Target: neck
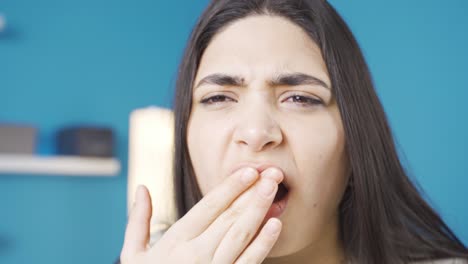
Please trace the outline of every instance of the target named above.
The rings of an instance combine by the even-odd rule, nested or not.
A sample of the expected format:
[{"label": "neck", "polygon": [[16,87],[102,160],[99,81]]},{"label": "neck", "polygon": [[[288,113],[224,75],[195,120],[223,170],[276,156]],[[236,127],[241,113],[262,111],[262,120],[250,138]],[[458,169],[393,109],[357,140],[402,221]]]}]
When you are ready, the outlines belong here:
[{"label": "neck", "polygon": [[307,263],[316,264],[342,264],[346,263],[346,259],[342,243],[339,237],[338,226],[337,224],[332,227],[327,229],[326,235],[305,247],[304,249],[290,255],[280,257],[268,258],[262,264],[309,264]]}]

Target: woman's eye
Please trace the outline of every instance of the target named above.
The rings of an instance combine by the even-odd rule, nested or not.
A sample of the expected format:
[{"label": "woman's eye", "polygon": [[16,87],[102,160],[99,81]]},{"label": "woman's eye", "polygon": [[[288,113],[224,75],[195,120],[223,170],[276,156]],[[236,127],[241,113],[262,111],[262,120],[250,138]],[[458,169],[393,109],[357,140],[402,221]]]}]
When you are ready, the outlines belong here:
[{"label": "woman's eye", "polygon": [[284,100],[285,101],[291,101],[300,105],[305,106],[307,106],[320,105],[324,103],[319,99],[311,97],[300,95],[293,95]]},{"label": "woman's eye", "polygon": [[208,105],[220,103],[228,101],[236,101],[224,95],[216,95],[202,100],[201,99],[200,103]]}]

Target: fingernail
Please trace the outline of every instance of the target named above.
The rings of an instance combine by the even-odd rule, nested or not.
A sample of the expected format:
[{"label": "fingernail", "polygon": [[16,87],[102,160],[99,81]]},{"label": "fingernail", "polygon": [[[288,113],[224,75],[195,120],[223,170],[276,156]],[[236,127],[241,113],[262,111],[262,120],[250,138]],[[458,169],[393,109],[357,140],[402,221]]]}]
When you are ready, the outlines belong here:
[{"label": "fingernail", "polygon": [[271,167],[262,172],[262,176],[267,177],[271,179],[272,179],[278,183],[282,181],[283,177],[282,173],[279,169],[272,167]]},{"label": "fingernail", "polygon": [[246,168],[242,173],[241,179],[243,183],[247,185],[252,183],[257,177],[257,172],[255,169],[251,168]]},{"label": "fingernail", "polygon": [[262,179],[260,183],[259,189],[260,193],[267,197],[269,197],[273,193],[275,189],[276,183],[271,180],[267,179]]},{"label": "fingernail", "polygon": [[275,235],[279,233],[281,229],[281,224],[280,220],[279,220],[275,218],[271,218],[268,222],[265,228],[267,233],[270,235]]}]

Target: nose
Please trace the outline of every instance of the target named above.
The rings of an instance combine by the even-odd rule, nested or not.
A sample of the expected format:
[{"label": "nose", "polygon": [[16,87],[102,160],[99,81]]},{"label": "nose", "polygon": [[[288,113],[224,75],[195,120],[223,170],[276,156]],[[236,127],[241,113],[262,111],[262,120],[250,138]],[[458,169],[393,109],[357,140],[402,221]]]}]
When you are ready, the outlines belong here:
[{"label": "nose", "polygon": [[281,129],[271,112],[268,110],[266,106],[262,107],[258,105],[256,107],[245,109],[243,116],[244,117],[237,121],[237,125],[233,137],[236,144],[237,145],[247,148],[253,152],[258,152],[273,148],[281,144],[283,137]]}]

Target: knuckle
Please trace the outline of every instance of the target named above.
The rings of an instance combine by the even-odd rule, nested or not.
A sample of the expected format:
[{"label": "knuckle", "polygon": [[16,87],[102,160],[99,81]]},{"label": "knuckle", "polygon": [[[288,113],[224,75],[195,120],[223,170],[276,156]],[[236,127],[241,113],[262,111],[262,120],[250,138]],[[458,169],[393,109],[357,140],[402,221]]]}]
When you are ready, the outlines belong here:
[{"label": "knuckle", "polygon": [[210,193],[203,198],[203,203],[202,203],[206,210],[212,211],[217,210],[217,209],[219,206],[219,201],[220,199],[213,194],[215,193]]},{"label": "knuckle", "polygon": [[232,233],[231,235],[231,239],[236,240],[241,244],[245,245],[249,243],[253,235],[252,231],[248,230],[241,229],[239,228],[233,227]]},{"label": "knuckle", "polygon": [[257,206],[258,206],[262,208],[267,207],[269,208],[270,207],[273,200],[276,194],[277,190],[277,188],[279,187],[275,186],[274,195],[270,195],[269,197],[264,196],[266,195],[261,194],[258,192],[256,192],[256,198],[257,196],[256,202],[257,200]]},{"label": "knuckle", "polygon": [[236,206],[228,208],[221,216],[222,220],[227,222],[231,222],[235,219],[239,218],[243,211],[242,209]]}]

